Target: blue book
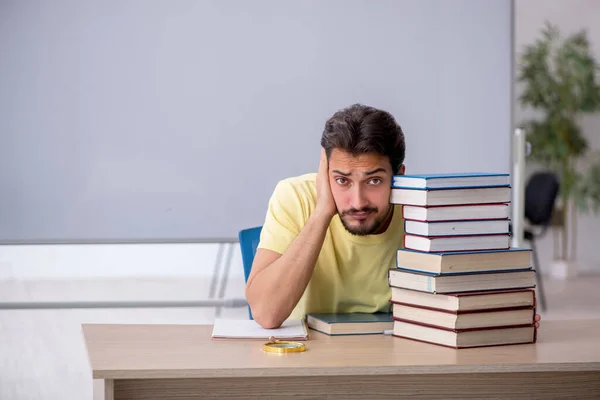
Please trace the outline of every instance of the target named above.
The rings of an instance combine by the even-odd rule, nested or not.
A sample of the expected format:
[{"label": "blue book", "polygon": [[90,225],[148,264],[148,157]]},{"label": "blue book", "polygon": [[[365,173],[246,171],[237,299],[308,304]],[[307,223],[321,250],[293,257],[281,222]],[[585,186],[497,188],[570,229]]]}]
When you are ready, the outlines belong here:
[{"label": "blue book", "polygon": [[464,173],[428,174],[402,175],[394,175],[392,183],[393,188],[422,189],[432,190],[437,189],[466,188],[504,187],[510,186],[510,175],[505,173],[475,172],[466,172]]},{"label": "blue book", "polygon": [[378,312],[375,313],[309,313],[306,320],[308,327],[312,329],[331,336],[344,335],[353,335],[382,334],[393,329],[392,313]]}]

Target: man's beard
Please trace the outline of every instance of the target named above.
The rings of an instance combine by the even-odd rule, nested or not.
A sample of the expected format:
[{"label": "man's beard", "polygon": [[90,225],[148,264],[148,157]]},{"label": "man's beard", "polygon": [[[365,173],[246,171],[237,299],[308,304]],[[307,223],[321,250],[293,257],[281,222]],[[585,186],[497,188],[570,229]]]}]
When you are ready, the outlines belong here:
[{"label": "man's beard", "polygon": [[354,209],[350,209],[345,211],[340,214],[340,218],[343,225],[346,230],[350,233],[357,236],[364,236],[373,234],[377,232],[385,221],[389,214],[389,211],[375,219],[370,225],[365,225],[354,227],[348,224],[345,218],[354,213],[365,212],[372,214],[376,214],[378,212],[378,208],[374,207],[367,207],[360,210]]}]

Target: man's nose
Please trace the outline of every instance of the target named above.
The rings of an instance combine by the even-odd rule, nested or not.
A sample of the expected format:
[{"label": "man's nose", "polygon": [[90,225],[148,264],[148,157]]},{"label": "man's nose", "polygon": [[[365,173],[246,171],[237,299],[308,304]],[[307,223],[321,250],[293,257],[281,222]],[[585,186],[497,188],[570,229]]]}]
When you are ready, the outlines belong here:
[{"label": "man's nose", "polygon": [[352,207],[356,209],[357,210],[361,210],[367,206],[368,204],[368,200],[363,189],[358,185],[353,188],[352,197]]}]

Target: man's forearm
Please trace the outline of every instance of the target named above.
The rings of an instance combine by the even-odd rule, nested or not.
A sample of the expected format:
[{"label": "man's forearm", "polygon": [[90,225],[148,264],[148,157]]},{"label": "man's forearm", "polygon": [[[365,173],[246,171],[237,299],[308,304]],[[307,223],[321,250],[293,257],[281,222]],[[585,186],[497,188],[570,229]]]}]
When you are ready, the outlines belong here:
[{"label": "man's forearm", "polygon": [[315,212],[309,218],[306,224],[297,237],[290,245],[284,254],[263,270],[259,272],[247,286],[247,296],[251,304],[254,318],[262,325],[273,327],[278,326],[287,319],[302,296],[310,280],[327,231],[331,217],[323,213]]}]

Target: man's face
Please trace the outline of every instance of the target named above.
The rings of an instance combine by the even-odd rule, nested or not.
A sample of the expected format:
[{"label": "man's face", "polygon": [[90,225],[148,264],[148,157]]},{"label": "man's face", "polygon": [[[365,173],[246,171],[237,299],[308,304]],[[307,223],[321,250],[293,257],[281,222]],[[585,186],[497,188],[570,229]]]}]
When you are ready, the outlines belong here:
[{"label": "man's face", "polygon": [[338,149],[333,149],[329,159],[329,176],[331,189],[338,213],[345,228],[351,233],[357,235],[367,235],[377,233],[388,216],[392,206],[389,201],[391,189],[391,183],[393,175],[388,157],[373,153],[355,156]]}]

